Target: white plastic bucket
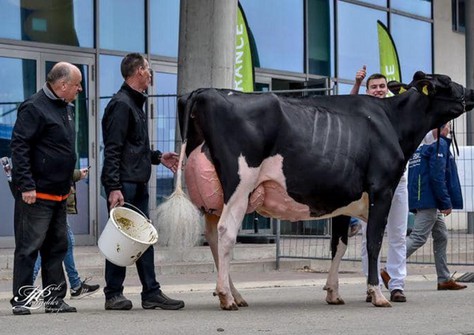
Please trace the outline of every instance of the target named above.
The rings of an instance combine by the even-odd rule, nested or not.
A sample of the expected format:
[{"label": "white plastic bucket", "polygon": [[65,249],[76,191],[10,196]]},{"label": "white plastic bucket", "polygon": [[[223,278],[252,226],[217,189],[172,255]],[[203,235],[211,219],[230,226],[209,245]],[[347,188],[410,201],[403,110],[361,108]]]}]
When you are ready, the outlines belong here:
[{"label": "white plastic bucket", "polygon": [[119,266],[126,266],[134,264],[146,250],[150,245],[155,244],[158,240],[158,234],[155,228],[149,219],[135,211],[125,207],[115,207],[110,212],[109,219],[98,241],[98,246],[102,254],[112,263]]}]

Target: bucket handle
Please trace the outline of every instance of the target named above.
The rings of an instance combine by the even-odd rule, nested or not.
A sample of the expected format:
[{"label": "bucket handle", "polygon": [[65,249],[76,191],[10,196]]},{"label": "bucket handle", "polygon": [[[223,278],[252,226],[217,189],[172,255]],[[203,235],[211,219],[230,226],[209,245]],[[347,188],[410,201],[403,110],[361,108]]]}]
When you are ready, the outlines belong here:
[{"label": "bucket handle", "polygon": [[[147,215],[146,215],[138,208],[132,204],[128,202],[124,202],[125,205],[126,203],[126,205],[131,207],[137,211],[151,224],[151,220],[149,219]],[[118,203],[113,207],[115,208],[119,206]],[[124,207],[123,205],[122,207]]]}]

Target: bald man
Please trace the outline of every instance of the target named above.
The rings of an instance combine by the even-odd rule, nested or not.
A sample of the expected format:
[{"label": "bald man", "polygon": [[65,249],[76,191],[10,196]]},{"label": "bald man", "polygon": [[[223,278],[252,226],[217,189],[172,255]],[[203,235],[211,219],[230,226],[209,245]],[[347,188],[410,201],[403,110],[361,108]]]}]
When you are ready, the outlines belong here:
[{"label": "bald man", "polygon": [[[15,213],[14,218],[15,242],[12,309],[14,315],[28,315],[31,308],[38,308],[38,304],[30,299],[35,295],[39,296],[40,307],[43,303],[46,313],[76,312],[75,308],[70,306],[63,301],[66,293],[66,286],[62,263],[68,247],[66,231],[66,200],[69,194],[76,161],[75,142],[74,107],[72,103],[82,90],[82,76],[80,70],[70,63],[60,62],[55,65],[47,75],[47,80],[42,89],[26,100],[19,107],[17,117],[13,130],[11,145],[13,168],[13,181],[15,188]],[[43,291],[27,289],[33,286],[33,269],[39,251],[42,258],[42,275]]]}]

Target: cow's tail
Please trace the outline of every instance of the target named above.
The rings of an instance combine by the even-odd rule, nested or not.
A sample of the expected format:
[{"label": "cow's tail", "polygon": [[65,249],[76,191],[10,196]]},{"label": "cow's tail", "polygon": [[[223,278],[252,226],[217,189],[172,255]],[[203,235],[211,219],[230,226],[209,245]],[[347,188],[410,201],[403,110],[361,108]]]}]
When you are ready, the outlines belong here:
[{"label": "cow's tail", "polygon": [[157,209],[157,224],[159,240],[159,245],[171,247],[174,250],[178,251],[184,248],[189,248],[199,244],[202,234],[202,219],[199,211],[193,203],[189,199],[183,190],[182,185],[182,172],[183,160],[185,153],[186,143],[182,143],[176,178],[176,185],[175,190]]},{"label": "cow's tail", "polygon": [[183,190],[182,185],[182,175],[184,158],[186,154],[187,134],[187,124],[189,120],[190,109],[187,103],[184,119],[182,135],[182,140],[176,177],[176,183],[174,192],[157,208],[157,217],[159,241],[160,245],[171,247],[177,251],[183,248],[189,248],[197,245],[202,235],[202,221],[200,213],[196,207],[189,199]]},{"label": "cow's tail", "polygon": [[194,96],[199,93],[202,89],[198,89],[190,93],[186,100],[186,105],[184,111],[183,119],[181,125],[181,136],[183,144],[187,141],[188,130],[189,126],[189,121],[191,117],[191,112],[194,106],[195,102]]}]

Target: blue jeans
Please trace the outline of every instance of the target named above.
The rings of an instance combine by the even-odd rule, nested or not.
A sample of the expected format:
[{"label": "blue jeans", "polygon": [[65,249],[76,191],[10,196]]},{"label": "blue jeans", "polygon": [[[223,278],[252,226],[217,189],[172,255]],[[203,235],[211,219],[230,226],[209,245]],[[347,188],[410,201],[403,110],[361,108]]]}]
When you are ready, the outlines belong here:
[{"label": "blue jeans", "polygon": [[34,265],[39,251],[43,257],[42,264],[43,268],[42,275],[43,287],[52,287],[50,294],[46,299],[48,301],[64,297],[66,293],[66,283],[62,263],[67,250],[66,225],[66,201],[57,202],[39,199],[33,204],[26,204],[22,199],[22,194],[18,193],[15,200],[15,212],[14,221],[15,243],[13,281],[13,294],[12,305],[21,305],[21,300],[25,299],[28,293],[22,288],[26,286],[32,286]]},{"label": "blue jeans", "polygon": [[[154,249],[151,245],[136,262],[136,267],[142,286],[141,299],[146,300],[157,294],[160,290],[160,285],[156,280],[154,260]],[[147,217],[149,214],[148,202],[149,198],[147,183],[137,183],[123,182],[121,191],[124,197],[124,201],[131,204],[141,210]],[[123,293],[123,284],[126,274],[126,267],[118,266],[106,260],[105,271],[105,277],[106,285],[104,289],[105,298],[108,299]],[[108,199],[109,194],[106,195]]]},{"label": "blue jeans", "polygon": [[[64,264],[68,278],[69,283],[71,289],[76,289],[80,288],[82,283],[75,265],[73,251],[75,243],[75,239],[71,228],[68,221],[67,223],[67,229],[68,247],[67,252],[64,259]],[[41,266],[41,256],[39,253],[35,265],[33,275],[33,283],[34,283],[38,274],[39,270]]]}]

